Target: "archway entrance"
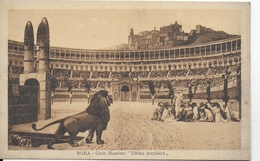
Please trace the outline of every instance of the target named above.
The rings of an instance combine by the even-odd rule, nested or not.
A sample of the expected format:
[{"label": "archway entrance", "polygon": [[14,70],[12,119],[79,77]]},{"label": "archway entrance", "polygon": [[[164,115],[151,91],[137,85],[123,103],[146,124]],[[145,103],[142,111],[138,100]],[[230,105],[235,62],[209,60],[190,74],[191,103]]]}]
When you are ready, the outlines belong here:
[{"label": "archway entrance", "polygon": [[27,81],[26,79],[24,86],[27,92],[27,96],[28,96],[27,100],[28,108],[30,114],[29,115],[29,119],[30,117],[31,121],[37,121],[38,119],[38,115],[40,112],[40,108],[39,104],[40,102],[39,95],[40,90],[39,89],[39,84],[38,80],[34,79],[28,79]]},{"label": "archway entrance", "polygon": [[130,92],[128,91],[130,91],[128,86],[123,86],[121,89],[121,101],[130,101]]}]

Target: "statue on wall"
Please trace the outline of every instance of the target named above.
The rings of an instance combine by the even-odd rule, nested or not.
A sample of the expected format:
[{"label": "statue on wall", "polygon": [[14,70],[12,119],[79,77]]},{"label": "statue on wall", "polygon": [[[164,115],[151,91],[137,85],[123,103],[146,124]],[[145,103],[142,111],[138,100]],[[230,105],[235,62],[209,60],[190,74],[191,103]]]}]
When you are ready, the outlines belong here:
[{"label": "statue on wall", "polygon": [[134,33],[134,32],[133,28],[130,28],[130,35],[133,35]]}]

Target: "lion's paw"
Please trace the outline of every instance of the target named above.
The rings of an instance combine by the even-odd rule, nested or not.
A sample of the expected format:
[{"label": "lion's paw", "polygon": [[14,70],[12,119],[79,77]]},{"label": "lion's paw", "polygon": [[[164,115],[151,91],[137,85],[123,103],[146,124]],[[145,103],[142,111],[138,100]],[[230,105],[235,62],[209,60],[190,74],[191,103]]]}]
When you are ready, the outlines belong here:
[{"label": "lion's paw", "polygon": [[87,144],[92,143],[93,143],[92,140],[93,139],[86,138],[86,142]]},{"label": "lion's paw", "polygon": [[104,141],[103,140],[99,140],[98,142],[97,140],[97,144],[104,144]]}]

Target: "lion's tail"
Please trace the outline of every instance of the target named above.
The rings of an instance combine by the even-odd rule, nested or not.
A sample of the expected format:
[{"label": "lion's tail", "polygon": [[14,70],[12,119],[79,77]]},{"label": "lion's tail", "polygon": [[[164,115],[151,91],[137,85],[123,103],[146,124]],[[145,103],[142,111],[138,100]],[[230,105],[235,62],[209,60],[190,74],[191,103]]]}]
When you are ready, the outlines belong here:
[{"label": "lion's tail", "polygon": [[38,129],[36,128],[36,124],[33,123],[32,126],[33,129],[37,131],[39,131],[45,129],[45,128],[54,124],[60,123],[64,121],[66,119],[64,118],[62,119],[60,119],[52,122],[48,124],[43,127]]}]

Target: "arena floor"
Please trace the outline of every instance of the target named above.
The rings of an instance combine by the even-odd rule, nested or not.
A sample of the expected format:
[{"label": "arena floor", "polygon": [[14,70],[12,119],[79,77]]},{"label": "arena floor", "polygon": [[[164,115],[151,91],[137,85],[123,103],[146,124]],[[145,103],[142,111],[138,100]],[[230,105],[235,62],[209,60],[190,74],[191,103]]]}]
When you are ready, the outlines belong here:
[{"label": "arena floor", "polygon": [[[95,142],[91,144],[86,144],[84,140],[80,141],[82,146],[76,147],[71,147],[68,143],[52,145],[56,150],[98,150],[168,150],[236,150],[240,149],[241,141],[241,126],[240,122],[218,123],[211,123],[197,122],[193,123],[189,122],[178,122],[167,118],[164,122],[153,121],[151,120],[153,112],[156,107],[157,106],[150,103],[116,102],[115,102],[110,106],[111,119],[108,125],[107,130],[103,132],[102,140],[106,141],[104,145],[97,145]],[[54,120],[85,110],[88,104],[85,102],[77,102],[70,104],[67,102],[54,102],[52,109],[52,118],[49,120],[36,122],[37,126],[40,127]],[[36,132],[31,129],[31,123],[27,124],[13,126],[13,130],[19,131]],[[13,146],[9,146],[9,149],[30,149],[41,150],[39,149],[47,150],[47,145],[43,145],[37,148]],[[43,133],[54,133],[58,125],[54,125],[41,131]],[[78,134],[78,136],[87,136],[88,132]]]}]

